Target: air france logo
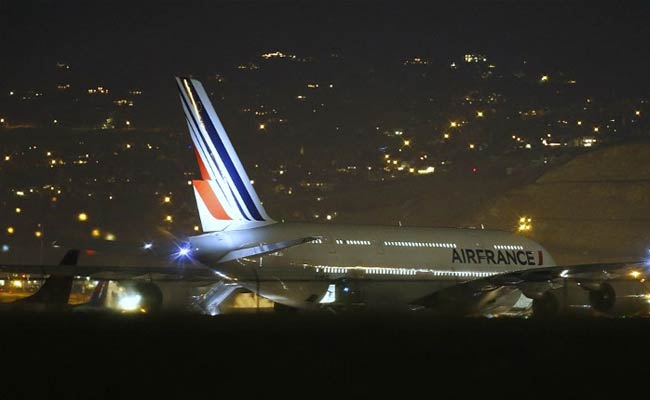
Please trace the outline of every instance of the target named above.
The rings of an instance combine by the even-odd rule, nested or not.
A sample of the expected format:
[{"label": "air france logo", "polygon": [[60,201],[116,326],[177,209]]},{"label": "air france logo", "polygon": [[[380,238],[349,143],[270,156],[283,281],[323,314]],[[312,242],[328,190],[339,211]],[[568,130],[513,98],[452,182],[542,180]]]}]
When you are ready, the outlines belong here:
[{"label": "air france logo", "polygon": [[452,249],[452,263],[492,264],[511,265],[543,265],[543,252],[538,250],[536,258],[534,251],[512,250],[498,250],[476,249]]}]

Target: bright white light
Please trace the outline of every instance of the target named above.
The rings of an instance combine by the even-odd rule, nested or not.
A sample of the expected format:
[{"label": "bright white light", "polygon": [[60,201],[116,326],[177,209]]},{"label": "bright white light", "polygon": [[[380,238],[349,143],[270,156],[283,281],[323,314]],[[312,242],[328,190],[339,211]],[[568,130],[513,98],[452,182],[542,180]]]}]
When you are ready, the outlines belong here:
[{"label": "bright white light", "polygon": [[139,309],[142,298],[139,294],[135,294],[131,295],[128,295],[121,298],[118,302],[118,308],[124,311],[133,311]]},{"label": "bright white light", "polygon": [[152,243],[145,243],[143,246],[144,249],[147,250],[152,249],[153,245]]},{"label": "bright white light", "polygon": [[174,259],[178,260],[181,259],[187,259],[191,257],[191,252],[192,250],[189,244],[185,244],[181,247],[178,247],[178,251],[177,252],[173,254]]},{"label": "bright white light", "polygon": [[560,277],[563,278],[567,278],[568,276],[569,270],[564,270],[560,273]]},{"label": "bright white light", "polygon": [[330,284],[325,294],[321,300],[318,302],[321,304],[325,304],[332,303],[336,301],[336,285],[334,284]]}]

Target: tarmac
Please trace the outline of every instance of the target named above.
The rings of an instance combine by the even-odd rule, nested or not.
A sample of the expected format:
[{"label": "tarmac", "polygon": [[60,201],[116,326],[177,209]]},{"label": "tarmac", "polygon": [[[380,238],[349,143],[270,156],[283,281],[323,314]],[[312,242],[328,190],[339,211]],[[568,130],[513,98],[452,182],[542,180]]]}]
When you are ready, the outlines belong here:
[{"label": "tarmac", "polygon": [[[2,398],[51,397],[58,395],[68,398],[120,398],[138,395],[184,398],[191,396],[218,396],[224,390],[240,391],[242,396],[258,391],[266,395],[295,392],[309,398],[313,395],[339,396],[344,388],[368,394],[388,390],[411,392],[419,387],[431,392],[431,398],[450,392],[453,397],[466,398],[469,394],[552,395],[558,390],[571,390],[582,395],[610,393],[620,395],[622,390],[641,389],[650,373],[647,342],[650,335],[650,319],[438,319],[426,317],[367,314],[329,315],[285,315],[263,314],[227,315],[212,317],[191,315],[39,314],[9,314],[1,315],[0,352],[4,361]],[[304,386],[311,392],[301,392]]]}]

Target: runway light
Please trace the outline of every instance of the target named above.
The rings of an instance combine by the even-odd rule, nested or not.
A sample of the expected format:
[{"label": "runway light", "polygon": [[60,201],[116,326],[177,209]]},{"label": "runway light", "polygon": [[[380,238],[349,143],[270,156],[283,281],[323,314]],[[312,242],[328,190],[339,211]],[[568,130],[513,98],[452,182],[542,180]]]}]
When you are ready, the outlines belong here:
[{"label": "runway light", "polygon": [[131,294],[133,295],[128,295],[121,298],[118,302],[118,308],[123,311],[134,311],[140,309],[140,304],[142,299],[141,295],[137,294]]},{"label": "runway light", "polygon": [[80,222],[84,222],[88,220],[88,215],[84,212],[82,212],[78,214],[77,218]]}]

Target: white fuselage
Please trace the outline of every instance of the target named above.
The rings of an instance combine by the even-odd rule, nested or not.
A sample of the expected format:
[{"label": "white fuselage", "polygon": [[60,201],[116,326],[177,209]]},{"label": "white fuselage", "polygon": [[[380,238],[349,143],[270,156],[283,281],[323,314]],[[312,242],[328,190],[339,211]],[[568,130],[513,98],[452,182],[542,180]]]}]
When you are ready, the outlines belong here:
[{"label": "white fuselage", "polygon": [[[466,229],[287,223],[278,223],[254,229],[210,233],[190,238],[195,257],[209,267],[237,281],[243,286],[276,302],[300,308],[315,308],[325,303],[339,304],[343,302],[359,304],[371,309],[405,309],[409,302],[451,285],[510,271],[555,265],[553,258],[541,245],[529,239],[508,232]],[[257,243],[274,243],[311,236],[319,239],[270,254],[223,263],[218,262],[229,251],[248,247]]]}]

